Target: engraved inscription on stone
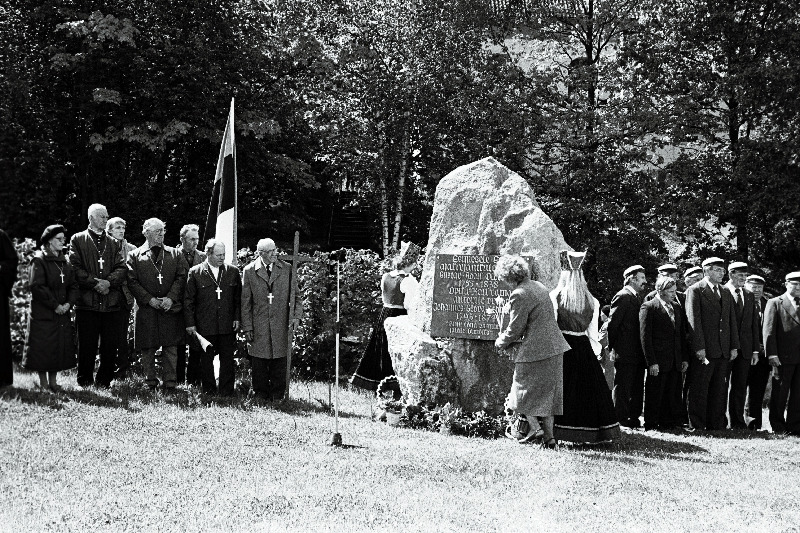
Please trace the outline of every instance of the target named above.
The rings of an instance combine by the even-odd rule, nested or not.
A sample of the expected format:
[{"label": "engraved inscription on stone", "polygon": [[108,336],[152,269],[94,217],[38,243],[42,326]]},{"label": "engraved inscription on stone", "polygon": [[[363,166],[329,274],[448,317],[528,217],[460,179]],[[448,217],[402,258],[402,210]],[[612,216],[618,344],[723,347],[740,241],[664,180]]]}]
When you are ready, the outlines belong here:
[{"label": "engraved inscription on stone", "polygon": [[[458,255],[438,254],[436,258],[433,291],[433,302],[431,328],[431,337],[446,337],[495,340],[499,332],[498,315],[502,317],[502,309],[510,294],[510,287],[496,278],[493,273],[499,255]],[[506,313],[504,327],[508,322],[508,317]]]}]

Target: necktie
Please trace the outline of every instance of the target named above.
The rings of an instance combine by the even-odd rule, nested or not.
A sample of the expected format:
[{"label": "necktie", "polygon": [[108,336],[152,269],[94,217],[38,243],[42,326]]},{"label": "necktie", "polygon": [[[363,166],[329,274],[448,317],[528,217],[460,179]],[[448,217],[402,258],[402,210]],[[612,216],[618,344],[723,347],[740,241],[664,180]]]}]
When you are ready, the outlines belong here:
[{"label": "necktie", "polygon": [[664,306],[673,324],[675,323],[675,317],[674,310],[671,304],[664,302]]},{"label": "necktie", "polygon": [[721,299],[721,297],[718,286],[716,285],[715,284],[713,291],[717,299]]},{"label": "necktie", "polygon": [[744,308],[743,297],[742,293],[741,288],[737,288],[737,298],[736,303],[739,313],[741,314]]},{"label": "necktie", "polygon": [[222,279],[223,269],[224,271],[224,265],[222,266],[220,266],[218,270],[217,277],[218,284],[221,283]]}]

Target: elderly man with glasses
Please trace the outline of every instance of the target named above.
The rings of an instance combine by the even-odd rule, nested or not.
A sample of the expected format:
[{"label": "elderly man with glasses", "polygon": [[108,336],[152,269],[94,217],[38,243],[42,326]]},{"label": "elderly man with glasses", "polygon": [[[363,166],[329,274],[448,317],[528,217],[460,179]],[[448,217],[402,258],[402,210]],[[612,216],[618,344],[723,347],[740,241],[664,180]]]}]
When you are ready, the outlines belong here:
[{"label": "elderly man with glasses", "polygon": [[257,258],[245,267],[243,275],[243,286],[241,298],[242,309],[241,313],[242,329],[247,340],[252,367],[252,393],[257,399],[277,401],[284,398],[287,380],[286,358],[289,350],[289,321],[296,325],[302,312],[302,305],[295,305],[295,309],[290,309],[290,295],[293,285],[296,289],[297,282],[292,275],[291,266],[278,258],[275,242],[267,237],[257,243]]}]

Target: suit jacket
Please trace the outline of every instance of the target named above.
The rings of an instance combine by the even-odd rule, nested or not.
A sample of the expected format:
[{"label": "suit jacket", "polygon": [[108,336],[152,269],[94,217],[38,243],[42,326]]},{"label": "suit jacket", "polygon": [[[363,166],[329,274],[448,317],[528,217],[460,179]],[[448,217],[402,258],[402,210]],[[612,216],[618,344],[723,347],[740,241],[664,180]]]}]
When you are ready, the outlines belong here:
[{"label": "suit jacket", "polygon": [[731,294],[723,285],[719,286],[721,298],[717,298],[709,282],[703,279],[690,287],[686,293],[686,311],[690,332],[690,344],[694,353],[705,348],[707,359],[718,358],[730,359],[730,350],[740,348],[738,330],[736,326],[735,303]]},{"label": "suit jacket", "polygon": [[670,318],[668,312],[659,298],[654,298],[640,306],[640,338],[647,366],[659,364],[659,371],[680,370],[680,362],[689,360],[689,351],[684,330],[684,311],[677,299],[673,304],[675,322]]},{"label": "suit jacket", "polygon": [[645,362],[640,336],[639,310],[641,305],[639,298],[631,293],[627,288],[623,288],[612,299],[608,325],[608,348],[614,351],[617,357],[616,362],[623,364],[644,364]]},{"label": "suit jacket", "polygon": [[[189,269],[204,262],[207,258],[207,254],[199,249],[196,249],[194,256],[190,264],[187,259],[187,264]],[[186,256],[183,252],[182,244],[175,247],[177,251],[186,259]]]},{"label": "suit jacket", "polygon": [[186,327],[195,327],[202,336],[234,334],[233,321],[240,321],[241,313],[241,297],[242,287],[241,276],[237,268],[228,264],[222,265],[219,286],[221,292],[217,298],[218,283],[206,261],[191,268],[188,273],[184,302],[184,318]]},{"label": "suit jacket", "polygon": [[[104,312],[122,310],[125,306],[125,299],[122,289],[127,273],[124,260],[122,256],[120,243],[104,233],[105,243],[99,250],[93,241],[88,229],[72,236],[70,243],[69,263],[75,268],[80,295],[75,309]],[[98,279],[108,280],[110,284],[109,293],[103,296],[94,289]],[[102,257],[103,262],[102,269],[99,262]]]},{"label": "suit jacket", "polygon": [[[131,252],[128,257],[128,286],[138,304],[135,316],[135,348],[139,349],[163,346],[175,346],[183,339],[184,333],[182,306],[187,272],[186,260],[173,248],[165,246],[159,255],[161,283],[158,278],[159,272],[154,263],[151,251],[147,243]],[[150,306],[150,299],[168,297],[174,303],[169,311],[154,308]]]},{"label": "suit jacket", "polygon": [[781,364],[800,364],[800,313],[795,309],[787,295],[782,295],[768,300],[764,314],[763,334],[766,356],[778,356]]},{"label": "suit jacket", "polygon": [[[750,358],[754,352],[759,352],[761,323],[756,305],[755,298],[752,292],[746,289],[742,288],[743,301],[743,308],[740,313],[734,297],[734,309],[739,338],[740,348],[740,356]],[[726,284],[726,290],[732,285]]]},{"label": "suit jacket", "polygon": [[519,284],[512,292],[509,300],[510,308],[510,318],[509,323],[505,330],[498,336],[497,345],[502,348],[507,348],[514,343],[520,343],[513,358],[515,363],[540,361],[567,352],[571,348],[564,338],[558,326],[549,292],[543,284],[537,281],[527,280]]},{"label": "suit jacket", "polygon": [[[254,357],[271,359],[287,357],[289,349],[289,324],[290,316],[299,319],[302,314],[302,305],[298,305],[299,299],[296,279],[293,279],[291,265],[279,259],[274,262],[271,276],[259,258],[244,267],[241,302],[242,332],[253,332],[253,340],[249,347],[249,354]],[[290,310],[290,292],[294,285],[296,297],[295,308]],[[272,293],[272,302],[268,297]]]}]

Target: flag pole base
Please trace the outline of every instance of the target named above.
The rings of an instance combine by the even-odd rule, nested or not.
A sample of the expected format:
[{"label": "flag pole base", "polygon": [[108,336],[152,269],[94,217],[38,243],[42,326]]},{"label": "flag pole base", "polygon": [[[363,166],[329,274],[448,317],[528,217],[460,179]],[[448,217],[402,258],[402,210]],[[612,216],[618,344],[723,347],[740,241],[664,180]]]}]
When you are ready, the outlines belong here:
[{"label": "flag pole base", "polygon": [[330,444],[332,446],[342,446],[343,444],[342,437],[340,433],[334,433],[332,436]]}]

